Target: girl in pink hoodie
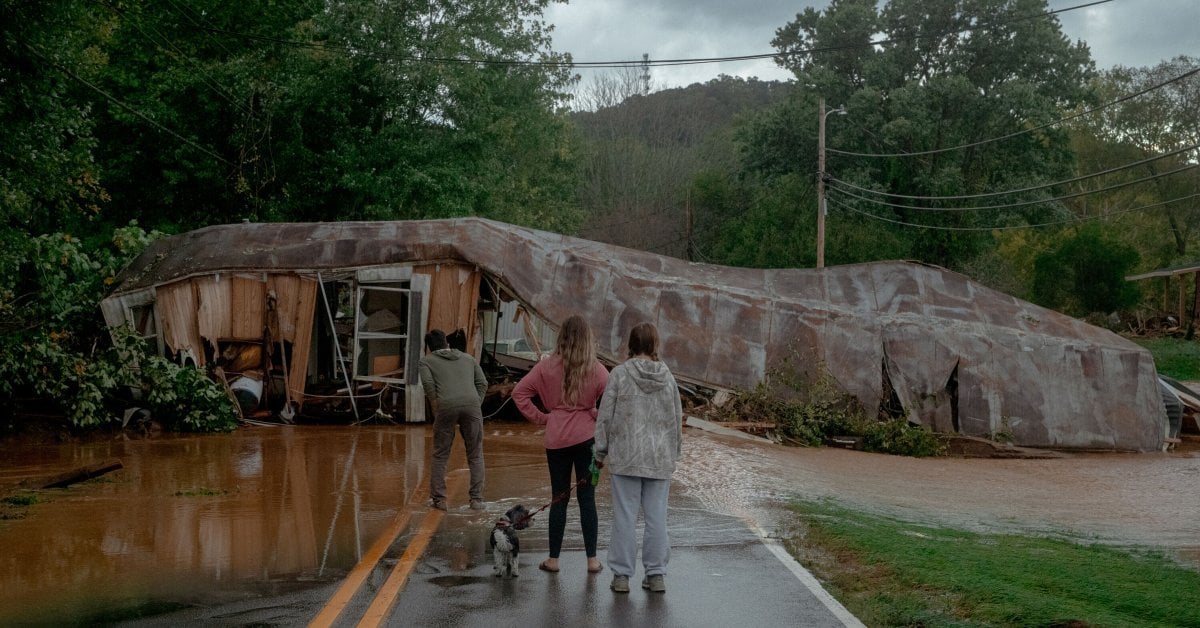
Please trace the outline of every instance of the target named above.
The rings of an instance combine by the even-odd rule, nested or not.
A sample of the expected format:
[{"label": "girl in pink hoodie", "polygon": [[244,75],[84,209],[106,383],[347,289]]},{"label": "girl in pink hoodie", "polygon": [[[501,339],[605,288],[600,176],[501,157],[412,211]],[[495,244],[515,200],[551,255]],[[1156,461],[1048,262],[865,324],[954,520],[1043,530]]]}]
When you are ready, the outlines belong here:
[{"label": "girl in pink hoodie", "polygon": [[[549,520],[549,557],[538,566],[542,571],[559,572],[558,561],[565,529],[570,487],[589,475],[598,403],[607,383],[608,371],[595,356],[595,344],[591,329],[581,316],[573,315],[562,324],[553,355],[537,363],[512,391],[512,396],[519,410],[529,421],[546,427],[544,440],[551,483],[552,498],[566,494],[565,498],[551,504]],[[598,573],[603,568],[597,556],[598,521],[593,487],[588,481],[576,489],[589,573]],[[534,405],[535,396],[541,406]],[[576,479],[572,482],[572,469]]]}]

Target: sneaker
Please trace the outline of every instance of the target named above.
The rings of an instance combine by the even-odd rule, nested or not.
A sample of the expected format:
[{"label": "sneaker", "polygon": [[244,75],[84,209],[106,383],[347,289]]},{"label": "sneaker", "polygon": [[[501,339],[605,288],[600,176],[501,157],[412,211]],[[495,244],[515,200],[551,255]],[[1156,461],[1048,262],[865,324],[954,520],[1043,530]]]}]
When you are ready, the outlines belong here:
[{"label": "sneaker", "polygon": [[478,499],[471,499],[470,502],[470,509],[475,510],[484,510],[485,506],[483,501]]},{"label": "sneaker", "polygon": [[446,502],[444,500],[436,499],[431,499],[431,507],[437,509],[444,511],[448,510]]},{"label": "sneaker", "polygon": [[627,593],[630,591],[629,584],[629,576],[615,576],[610,584],[610,588],[613,592],[622,593]]},{"label": "sneaker", "polygon": [[664,576],[660,574],[656,575],[650,575],[645,577],[642,582],[642,588],[650,590],[652,592],[666,592]]}]

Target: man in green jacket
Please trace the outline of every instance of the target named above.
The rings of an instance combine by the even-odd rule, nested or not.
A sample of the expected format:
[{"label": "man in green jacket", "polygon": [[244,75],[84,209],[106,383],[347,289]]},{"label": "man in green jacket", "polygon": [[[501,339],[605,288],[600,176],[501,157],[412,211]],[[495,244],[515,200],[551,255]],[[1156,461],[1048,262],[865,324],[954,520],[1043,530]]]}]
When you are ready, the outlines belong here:
[{"label": "man in green jacket", "polygon": [[482,492],[484,483],[483,422],[481,403],[487,388],[487,382],[481,369],[471,356],[448,346],[446,334],[437,328],[425,335],[425,346],[429,353],[420,360],[419,373],[426,398],[430,401],[433,412],[433,451],[430,487],[431,507],[446,511],[446,469],[456,425],[462,435],[470,472],[470,508],[477,510],[483,509]]}]

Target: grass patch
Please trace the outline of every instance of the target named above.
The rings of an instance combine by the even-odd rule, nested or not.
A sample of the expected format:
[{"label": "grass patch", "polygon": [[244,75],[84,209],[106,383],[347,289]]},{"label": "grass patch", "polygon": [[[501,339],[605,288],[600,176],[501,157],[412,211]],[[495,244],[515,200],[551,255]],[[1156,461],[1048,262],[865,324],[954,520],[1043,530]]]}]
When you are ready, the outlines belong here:
[{"label": "grass patch", "polygon": [[802,532],[789,543],[792,553],[827,585],[828,591],[868,626],[1200,626],[1200,607],[1187,592],[1200,591],[1200,571],[1186,569],[1153,552],[1136,552],[1051,538],[984,534],[920,525],[850,510],[829,502],[797,502],[790,506],[800,517]]},{"label": "grass patch", "polygon": [[228,490],[202,487],[200,488],[178,490],[173,494],[178,497],[212,496],[222,495],[227,494]]},{"label": "grass patch", "polygon": [[1133,341],[1151,352],[1157,369],[1160,374],[1182,381],[1193,381],[1200,380],[1200,342],[1168,337],[1162,338],[1132,338]]},{"label": "grass patch", "polygon": [[21,493],[23,494],[18,494],[7,496],[0,500],[4,504],[12,506],[24,507],[31,506],[39,502],[39,496],[35,493]]},{"label": "grass patch", "polygon": [[0,498],[0,520],[18,520],[26,518],[27,514],[26,508],[38,503],[40,501],[38,493],[27,492],[29,493],[18,493]]}]

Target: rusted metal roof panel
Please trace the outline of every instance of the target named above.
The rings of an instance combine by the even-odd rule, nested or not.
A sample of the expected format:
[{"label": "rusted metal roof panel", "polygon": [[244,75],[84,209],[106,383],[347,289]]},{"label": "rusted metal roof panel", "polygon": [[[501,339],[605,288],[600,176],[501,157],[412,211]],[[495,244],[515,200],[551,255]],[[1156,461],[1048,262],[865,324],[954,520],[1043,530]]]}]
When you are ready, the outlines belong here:
[{"label": "rusted metal roof panel", "polygon": [[906,262],[884,262],[813,269],[756,270],[701,264],[476,218],[462,220],[291,224],[239,224],[211,227],[157,241],[120,276],[114,296],[196,275],[237,270],[314,271],[451,260],[477,265],[506,285],[539,316],[555,322],[579,312],[593,324],[602,353],[621,358],[628,329],[640,321],[655,322],[663,336],[663,357],[680,379],[721,388],[751,387],[783,357],[808,355],[821,362],[845,390],[873,408],[885,393],[884,368],[912,420],[942,428],[948,423],[968,435],[1010,434],[1019,445],[1072,448],[1160,449],[1165,435],[1165,416],[1150,353],[1111,332],[993,290],[946,269]]}]

